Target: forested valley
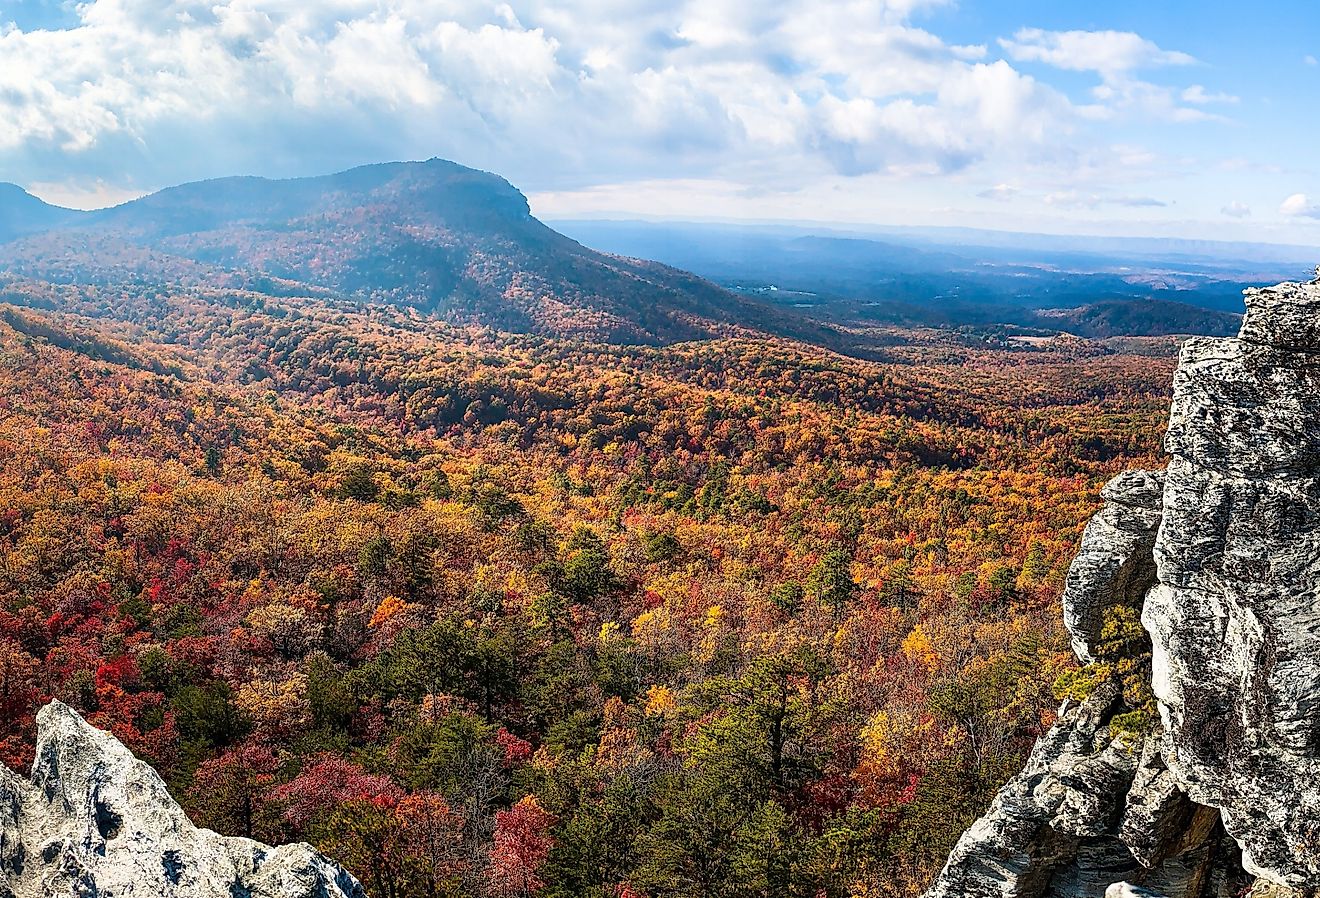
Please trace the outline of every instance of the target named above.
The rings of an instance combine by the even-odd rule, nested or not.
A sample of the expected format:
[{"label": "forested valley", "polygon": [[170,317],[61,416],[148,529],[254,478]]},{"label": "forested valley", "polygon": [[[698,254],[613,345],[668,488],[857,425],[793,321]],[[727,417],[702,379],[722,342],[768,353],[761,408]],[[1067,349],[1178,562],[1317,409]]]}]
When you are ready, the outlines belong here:
[{"label": "forested valley", "polygon": [[1055,680],[1072,665],[1056,611],[1063,575],[1102,482],[1123,465],[1156,465],[1173,353],[1167,340],[995,347],[942,331],[892,331],[885,361],[861,361],[783,338],[726,337],[661,346],[628,346],[449,325],[413,310],[171,284],[75,285],[8,277],[0,333],[0,756],[15,768],[31,758],[34,710],[52,696],[70,703],[158,768],[200,825],[273,842],[304,838],[344,863],[376,895],[708,896],[916,894],[1053,716]]}]

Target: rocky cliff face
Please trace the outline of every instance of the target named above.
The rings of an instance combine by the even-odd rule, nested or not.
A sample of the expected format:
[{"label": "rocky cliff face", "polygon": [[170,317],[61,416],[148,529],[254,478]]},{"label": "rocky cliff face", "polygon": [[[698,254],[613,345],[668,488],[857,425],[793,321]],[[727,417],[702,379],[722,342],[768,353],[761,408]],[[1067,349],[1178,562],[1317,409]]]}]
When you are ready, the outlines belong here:
[{"label": "rocky cliff face", "polygon": [[361,885],[350,875],[304,844],[271,847],[246,839],[224,837],[194,826],[170,795],[159,776],[110,735],[90,726],[72,709],[56,701],[40,711],[37,755],[30,778],[23,778],[0,766],[0,898],[168,898],[366,898]]},{"label": "rocky cliff face", "polygon": [[[988,812],[961,838],[927,898],[1157,895],[1169,898],[1312,895],[1320,888],[1320,282],[1250,290],[1247,315],[1237,339],[1192,339],[1184,346],[1175,380],[1167,447],[1172,459],[1166,472],[1125,472],[1104,488],[1105,506],[1087,527],[1064,594],[1064,620],[1083,670],[1053,729],[1037,744],[1025,770],[1001,790]],[[1123,639],[1123,622],[1138,615],[1149,638]]]}]

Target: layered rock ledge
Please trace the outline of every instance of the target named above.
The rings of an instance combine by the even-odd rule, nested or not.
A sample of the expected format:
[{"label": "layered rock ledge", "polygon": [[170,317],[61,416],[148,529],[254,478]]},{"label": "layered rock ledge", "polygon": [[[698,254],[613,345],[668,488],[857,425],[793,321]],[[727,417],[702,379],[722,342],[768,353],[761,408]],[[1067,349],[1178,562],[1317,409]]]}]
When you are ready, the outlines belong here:
[{"label": "layered rock ledge", "polygon": [[[962,836],[927,898],[1154,895],[1169,898],[1312,895],[1320,891],[1320,283],[1311,281],[1247,291],[1247,315],[1237,339],[1191,339],[1182,347],[1165,446],[1171,457],[1167,472],[1124,472],[1104,489],[1105,506],[1087,527],[1063,594],[1064,620],[1078,658],[1094,676],[1096,687],[1079,703],[1066,702],[1053,729],[1037,744],[1025,770],[1001,790],[987,814]],[[1147,669],[1158,715],[1134,734],[1132,700],[1104,671],[1105,624],[1118,610],[1139,615],[1150,642],[1126,650],[1128,669]]]},{"label": "layered rock ledge", "polygon": [[306,844],[270,847],[248,839],[225,837],[193,825],[154,770],[136,758],[112,736],[87,724],[72,708],[54,701],[39,712],[37,756],[29,779],[0,767],[0,898],[148,898],[367,898],[359,882]]}]

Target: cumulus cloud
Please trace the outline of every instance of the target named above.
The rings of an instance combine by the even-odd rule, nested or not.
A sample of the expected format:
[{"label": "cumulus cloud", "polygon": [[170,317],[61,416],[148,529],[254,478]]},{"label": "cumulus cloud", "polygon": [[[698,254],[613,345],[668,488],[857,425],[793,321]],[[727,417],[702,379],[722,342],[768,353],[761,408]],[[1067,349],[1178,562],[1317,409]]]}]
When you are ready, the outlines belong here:
[{"label": "cumulus cloud", "polygon": [[1250,207],[1243,203],[1238,201],[1233,201],[1221,208],[1221,214],[1234,218],[1243,218],[1250,217],[1251,213]]},{"label": "cumulus cloud", "polygon": [[1320,219],[1320,204],[1313,203],[1306,193],[1295,193],[1286,198],[1281,204],[1278,211],[1282,215],[1292,217],[1300,217]]},{"label": "cumulus cloud", "polygon": [[1240,101],[1237,96],[1223,92],[1208,92],[1203,85],[1195,84],[1181,91],[1181,99],[1185,102],[1200,105],[1223,103],[1224,104],[1235,104]]},{"label": "cumulus cloud", "polygon": [[113,142],[146,151],[161,131],[207,136],[193,152],[236,149],[260,123],[281,123],[272,139],[277,154],[355,134],[363,156],[377,143],[426,148],[514,169],[537,160],[563,171],[626,167],[632,154],[678,161],[734,148],[746,159],[796,147],[844,170],[870,171],[929,157],[941,169],[958,167],[1006,142],[1020,144],[1048,133],[1035,108],[1067,105],[1002,63],[980,63],[985,46],[954,46],[906,22],[917,9],[940,5],[943,0],[830,0],[761,7],[728,0],[682,2],[587,0],[490,5],[476,0],[335,0],[318,4],[291,4],[283,0],[93,0],[78,7],[78,24],[57,32],[10,28],[0,35],[0,151],[36,147],[80,154]]},{"label": "cumulus cloud", "polygon": [[1095,103],[1084,110],[1092,117],[1103,120],[1126,113],[1183,123],[1214,121],[1220,118],[1198,107],[1210,103],[1229,103],[1237,99],[1225,94],[1209,94],[1198,84],[1182,91],[1138,77],[1137,72],[1157,68],[1198,65],[1196,58],[1184,52],[1165,49],[1136,33],[1123,31],[1048,31],[1036,28],[1025,28],[1017,31],[1012,38],[1001,38],[999,44],[1013,61],[1042,63],[1062,70],[1095,73],[1101,82],[1090,91]]},{"label": "cumulus cloud", "polygon": [[1001,183],[985,189],[976,194],[980,198],[1004,201],[1010,200],[1019,194],[1019,189],[1012,185],[1005,183]]},{"label": "cumulus cloud", "polygon": [[[437,155],[498,172],[535,191],[562,196],[598,185],[700,181],[790,192],[837,178],[957,178],[985,184],[1047,169],[1058,175],[1036,189],[1089,196],[1086,178],[1108,185],[1155,164],[1118,162],[1126,151],[1083,136],[1093,124],[1121,111],[1175,121],[1209,118],[1202,106],[1228,100],[1197,85],[1182,91],[1135,79],[1140,68],[1189,66],[1193,58],[1127,32],[1051,32],[1027,28],[1000,42],[956,44],[921,26],[919,15],[951,0],[601,0],[365,0],[90,0],[63,4],[59,21],[0,25],[0,166],[66,201],[87,206],[182,180],[241,172],[288,175],[331,170],[365,162]],[[1084,102],[1075,101],[1041,75],[1022,71],[1025,61],[1098,73],[1100,84]],[[1007,199],[1003,184],[981,195]],[[1096,202],[1118,204],[1103,187]]]},{"label": "cumulus cloud", "polygon": [[1000,39],[999,43],[1014,60],[1040,62],[1059,68],[1076,71],[1094,71],[1108,78],[1115,78],[1136,70],[1162,66],[1179,66],[1195,64],[1195,58],[1183,52],[1166,50],[1135,33],[1118,31],[1048,31],[1036,28],[1025,28],[1017,31],[1012,38]]}]

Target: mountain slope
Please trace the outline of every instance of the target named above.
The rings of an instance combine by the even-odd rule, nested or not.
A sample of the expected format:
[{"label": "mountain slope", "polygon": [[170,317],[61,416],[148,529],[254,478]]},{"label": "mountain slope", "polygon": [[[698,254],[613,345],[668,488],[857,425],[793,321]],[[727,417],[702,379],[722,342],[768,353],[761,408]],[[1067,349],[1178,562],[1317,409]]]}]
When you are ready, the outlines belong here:
[{"label": "mountain slope", "polygon": [[[549,228],[532,216],[526,198],[502,178],[441,160],[368,166],[328,176],[283,180],[229,178],[183,185],[77,219],[63,227],[4,246],[0,259],[28,276],[74,279],[66,260],[91,254],[102,277],[109,256],[132,278],[170,282],[179,279],[214,283],[237,271],[247,287],[274,278],[363,303],[411,306],[459,322],[492,326],[501,330],[587,337],[618,342],[662,343],[704,337],[723,330],[749,328],[820,339],[826,331],[765,303],[732,294],[698,277],[662,265],[595,252]],[[298,289],[282,283],[280,293]]]},{"label": "mountain slope", "polygon": [[[0,758],[13,769],[34,757],[38,708],[51,697],[68,703],[157,768],[200,827],[273,844],[305,839],[361,877],[370,894],[441,894],[487,895],[508,885],[489,861],[508,846],[501,821],[532,822],[539,845],[554,842],[538,872],[548,895],[669,895],[668,870],[709,863],[711,888],[726,895],[765,892],[765,874],[742,867],[747,857],[807,859],[777,894],[911,896],[1007,770],[1016,768],[1056,705],[1049,689],[1065,659],[1054,594],[1097,483],[1118,465],[1157,466],[1171,360],[1054,340],[1025,352],[947,333],[896,334],[887,362],[860,361],[774,338],[718,339],[665,347],[604,345],[459,328],[406,307],[358,305],[293,290],[283,298],[234,287],[142,279],[88,254],[91,278],[68,284],[1,280],[0,343]],[[203,279],[220,270],[130,241],[125,231],[82,228],[66,238]],[[776,771],[768,734],[789,694],[785,763]],[[100,791],[126,838],[138,838],[114,793]],[[48,872],[28,840],[27,877]],[[114,862],[117,842],[88,866]]]},{"label": "mountain slope", "polygon": [[28,234],[41,232],[76,221],[85,214],[48,204],[13,184],[0,182],[0,243]]}]

